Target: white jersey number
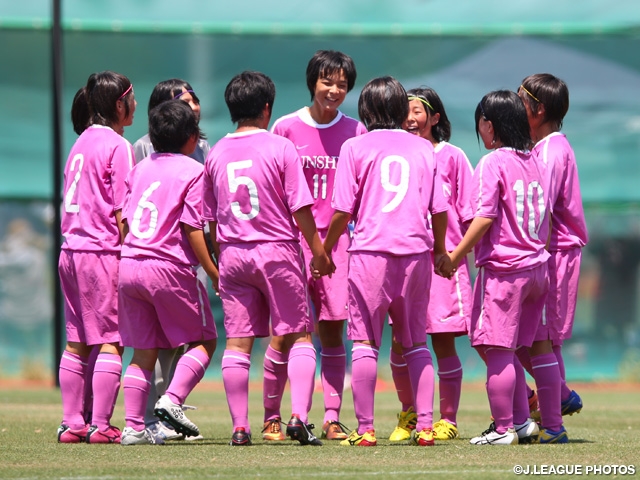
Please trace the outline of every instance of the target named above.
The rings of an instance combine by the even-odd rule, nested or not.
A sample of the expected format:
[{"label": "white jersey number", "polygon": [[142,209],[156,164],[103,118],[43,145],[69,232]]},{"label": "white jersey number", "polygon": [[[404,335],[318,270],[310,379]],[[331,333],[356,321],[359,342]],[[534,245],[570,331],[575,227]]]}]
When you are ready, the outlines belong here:
[{"label": "white jersey number", "polygon": [[[313,189],[313,193],[314,199],[318,199],[320,193],[323,200],[327,198],[327,177],[326,173],[321,176],[318,174],[314,174],[313,178],[314,184]],[[321,192],[320,189],[320,183],[322,183]]]},{"label": "white jersey number", "polygon": [[[395,194],[392,200],[381,209],[385,213],[390,212],[397,208],[404,198],[408,190],[410,168],[409,164],[405,158],[397,155],[392,155],[384,158],[381,164],[381,185],[384,190]],[[392,162],[398,164],[400,168],[400,179],[398,184],[392,184],[390,180],[391,175],[390,170]]]},{"label": "white jersey number", "polygon": [[[543,189],[539,182],[534,181],[528,184],[526,196],[528,210],[527,227],[527,231],[530,237],[535,240],[539,239],[538,234],[546,209],[544,201]],[[516,212],[518,225],[522,234],[525,235],[524,227],[525,221],[524,207],[525,195],[524,182],[521,180],[517,180],[512,188],[516,193]],[[536,206],[539,213],[539,223],[536,225],[535,212]],[[536,194],[538,202],[534,205],[534,191]]]},{"label": "white jersey number", "polygon": [[244,185],[248,188],[251,210],[247,213],[243,212],[238,201],[231,202],[232,213],[240,220],[250,220],[256,217],[260,210],[257,187],[254,181],[249,177],[242,175],[236,175],[236,170],[252,168],[252,160],[247,160],[238,161],[227,164],[227,175],[230,193],[236,193],[240,185]]},{"label": "white jersey number", "polygon": [[73,172],[75,168],[77,162],[79,162],[78,169],[68,190],[65,196],[65,211],[69,213],[79,213],[79,205],[76,203],[72,203],[77,187],[78,183],[80,179],[83,166],[84,159],[83,154],[79,153],[73,157],[70,166],[69,171]]},{"label": "white jersey number", "polygon": [[[154,191],[162,184],[159,180],[151,184],[144,192],[140,199],[136,208],[130,228],[131,233],[138,238],[143,239],[149,239],[153,234],[157,226],[158,216],[158,207],[148,199]],[[140,225],[144,210],[149,210],[149,215],[150,215],[148,227],[144,232],[140,230]]]}]

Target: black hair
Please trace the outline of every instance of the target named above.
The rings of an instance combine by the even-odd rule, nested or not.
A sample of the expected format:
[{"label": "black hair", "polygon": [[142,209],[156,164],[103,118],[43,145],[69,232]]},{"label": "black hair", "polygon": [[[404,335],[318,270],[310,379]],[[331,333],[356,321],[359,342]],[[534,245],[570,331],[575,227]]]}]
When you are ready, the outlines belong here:
[{"label": "black hair", "polygon": [[86,87],[81,87],[76,93],[73,100],[71,110],[71,119],[75,133],[79,135],[83,133],[90,124],[90,116],[91,116],[88,102],[86,94]]},{"label": "black hair", "polygon": [[568,88],[565,82],[551,74],[543,73],[530,75],[524,79],[521,84],[526,90],[523,101],[527,102],[533,112],[537,112],[538,103],[544,105],[545,109],[543,122],[549,122],[555,125],[555,130],[560,130],[562,126],[563,120],[569,108],[569,93]]},{"label": "black hair", "polygon": [[157,153],[179,153],[182,148],[193,135],[200,135],[200,131],[195,113],[187,103],[177,100],[171,100],[173,101],[163,102],[152,110],[149,115],[149,136],[154,149]]},{"label": "black hair", "polygon": [[317,82],[320,78],[329,77],[342,71],[347,81],[347,92],[351,91],[354,87],[357,75],[355,65],[351,57],[341,52],[332,50],[318,50],[309,61],[307,66],[306,75],[307,85],[311,95],[311,101],[314,97]]},{"label": "black hair", "polygon": [[499,140],[503,146],[510,147],[520,151],[530,150],[532,142],[526,110],[523,102],[516,93],[508,90],[500,90],[487,93],[478,104],[475,113],[475,122],[476,134],[479,140],[479,123],[481,117],[492,122],[494,133],[494,140]]},{"label": "black hair", "polygon": [[388,76],[372,79],[366,84],[361,92],[358,103],[358,113],[361,120],[369,131],[380,129],[400,129],[403,123],[407,118],[409,110],[406,91],[403,87],[395,78]]},{"label": "black hair", "polygon": [[[431,115],[438,113],[440,115],[438,123],[431,127],[431,134],[437,142],[448,141],[451,136],[451,125],[442,102],[439,96],[432,88],[426,87],[421,87],[408,90],[407,94],[409,97],[413,96],[423,100],[423,105],[428,114]],[[424,104],[425,100],[429,105]]]},{"label": "black hair", "polygon": [[132,82],[125,76],[112,71],[102,71],[104,72],[94,73],[89,76],[85,89],[88,101],[90,113],[90,124],[96,124],[110,127],[118,123],[118,115],[116,105],[117,101],[123,101],[125,109],[125,116],[129,116],[131,108],[130,100],[133,96]]},{"label": "black hair", "polygon": [[196,94],[194,93],[191,85],[187,82],[181,79],[175,78],[159,82],[154,88],[150,96],[148,107],[148,113],[150,114],[151,110],[163,102],[175,99],[178,96],[183,92],[183,88],[191,93],[194,103],[199,105],[200,101]]},{"label": "black hair", "polygon": [[271,114],[275,97],[275,86],[272,80],[266,75],[260,72],[252,71],[246,71],[234,76],[225,89],[225,101],[229,110],[232,122],[238,124],[255,121],[261,119],[265,106],[268,105],[269,109],[269,114]]}]

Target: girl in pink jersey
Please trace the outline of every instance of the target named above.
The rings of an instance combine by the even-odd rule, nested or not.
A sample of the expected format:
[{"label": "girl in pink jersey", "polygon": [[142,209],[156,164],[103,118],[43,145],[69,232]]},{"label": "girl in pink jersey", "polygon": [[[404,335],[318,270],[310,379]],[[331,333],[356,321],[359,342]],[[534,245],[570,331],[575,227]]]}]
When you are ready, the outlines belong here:
[{"label": "girl in pink jersey", "polygon": [[168,101],[153,109],[149,118],[149,133],[155,152],[135,167],[127,177],[127,195],[122,214],[128,232],[123,245],[118,290],[119,294],[120,328],[123,345],[134,348],[132,360],[125,373],[123,382],[126,424],[121,441],[123,445],[162,443],[162,439],[145,427],[144,413],[151,385],[151,380],[159,349],[173,349],[188,344],[186,353],[180,357],[170,384],[155,405],[155,414],[185,436],[199,436],[199,429],[184,414],[182,406],[186,398],[204,375],[216,346],[217,333],[205,287],[196,276],[196,266],[201,265],[217,289],[218,271],[207,249],[203,230],[202,205],[203,166],[187,156],[195,149],[201,134],[194,111],[182,101]]},{"label": "girl in pink jersey", "polygon": [[[471,305],[471,285],[467,259],[463,258],[451,280],[432,274],[430,297],[427,313],[427,333],[431,335],[432,345],[437,358],[439,383],[441,419],[433,425],[434,439],[439,440],[458,438],[456,417],[460,398],[462,382],[462,366],[455,347],[455,337],[468,334]],[[473,217],[469,202],[473,169],[463,150],[448,143],[451,133],[451,126],[440,98],[432,88],[417,88],[408,91],[409,115],[403,126],[405,130],[428,140],[433,144],[439,173],[443,181],[443,192],[449,203],[446,243],[447,249],[452,250],[461,240],[467,224]],[[391,372],[399,399],[402,404],[402,410],[398,415],[398,424],[389,439],[394,442],[408,440],[417,420],[413,405],[413,400],[407,363],[403,357],[401,345],[393,340],[390,355]]]},{"label": "girl in pink jersey", "polygon": [[533,350],[519,349],[518,354],[522,364],[535,379],[538,392],[542,428],[539,439],[541,443],[566,443],[568,439],[561,416],[580,412],[582,405],[581,397],[566,385],[564,362],[561,349],[564,340],[570,338],[575,315],[582,247],[589,241],[582,203],[577,166],[574,153],[564,134],[560,132],[563,120],[569,108],[569,93],[566,84],[560,79],[550,74],[534,74],[523,79],[518,93],[526,107],[532,139],[535,143],[533,151],[539,162],[546,167],[550,176],[551,235],[548,249],[551,255],[549,263],[550,288],[544,315],[541,320]]},{"label": "girl in pink jersey", "polygon": [[[342,113],[338,109],[356,82],[356,70],[352,59],[343,53],[329,50],[319,50],[309,61],[306,74],[312,105],[276,120],[272,128],[272,132],[287,138],[295,144],[301,159],[306,180],[314,199],[312,210],[321,239],[325,238],[333,210],[330,203],[338,157],[343,141],[366,132],[364,125]],[[346,229],[332,253],[332,258],[337,268],[336,272],[331,278],[325,277],[314,281],[308,273],[307,284],[317,320],[316,329],[321,345],[321,371],[325,411],[321,437],[331,440],[342,440],[347,438],[347,431],[339,421],[346,370],[346,354],[343,338],[344,325],[347,313],[348,294],[347,279],[347,248],[350,241]],[[264,403],[265,409],[263,435],[264,440],[281,440],[285,438],[280,426],[281,422],[280,405],[286,381],[288,351],[285,350],[283,337],[273,336],[264,357]],[[311,254],[305,243],[301,241],[305,258],[311,259]]]},{"label": "girl in pink jersey", "polygon": [[323,445],[311,432],[314,427],[308,420],[314,385],[316,362],[315,350],[307,336],[310,320],[300,246],[300,232],[313,253],[312,265],[326,274],[331,270],[331,263],[322,246],[311,211],[313,200],[306,184],[300,159],[292,142],[265,130],[269,123],[275,96],[275,87],[270,78],[260,72],[243,72],[232,79],[225,89],[225,99],[233,121],[239,127],[215,144],[206,160],[203,204],[205,219],[210,220],[210,230],[220,270],[220,296],[222,303],[227,342],[222,361],[222,375],[234,429],[231,446],[251,445],[251,431],[248,419],[248,388],[251,351],[256,337],[268,337],[271,328],[273,335],[283,336],[288,353],[288,376],[291,387],[292,416],[287,426],[287,435],[305,445]]},{"label": "girl in pink jersey", "polygon": [[[161,349],[158,353],[158,359],[152,377],[145,418],[145,423],[150,432],[158,437],[158,441],[182,439],[186,437],[172,430],[167,424],[160,421],[154,414],[155,403],[165,392],[171,379],[172,374],[175,370],[176,364],[185,347],[169,350]],[[148,108],[148,115],[156,107],[162,103],[172,100],[178,99],[188,104],[195,114],[199,123],[201,110],[199,98],[194,91],[192,86],[185,80],[174,78],[158,82],[153,89],[149,99]],[[133,145],[136,160],[139,162],[155,152],[148,133],[136,141]],[[201,132],[195,150],[187,155],[203,165],[210,148],[205,135]],[[206,282],[207,276],[203,269],[199,267],[198,272],[200,280]],[[189,436],[187,440],[201,439],[201,436]],[[208,226],[205,225],[205,237],[208,242]]]},{"label": "girl in pink jersey", "polygon": [[[136,106],[131,82],[123,75],[109,71],[91,74],[84,89],[90,120],[77,122],[79,129],[88,124],[72,148],[65,167],[63,188],[64,200],[61,227],[64,240],[59,261],[59,270],[65,303],[67,345],[60,362],[60,380],[63,408],[63,419],[58,431],[58,442],[120,443],[120,431],[110,423],[120,384],[122,350],[118,328],[117,303],[117,281],[123,226],[121,219],[121,211],[125,194],[125,177],[134,164],[133,148],[121,135],[125,127],[131,125]],[[92,378],[93,408],[83,405],[85,379],[88,358],[93,346],[99,346],[100,350]],[[92,426],[85,424],[83,413],[92,409]]]},{"label": "girl in pink jersey", "polygon": [[533,342],[539,317],[545,302],[549,283],[546,263],[549,255],[545,248],[549,230],[548,189],[545,173],[529,150],[531,143],[525,108],[517,93],[501,90],[484,95],[475,111],[476,131],[487,149],[493,150],[481,159],[474,173],[471,201],[474,217],[464,237],[450,255],[453,266],[457,267],[469,251],[475,247],[475,260],[479,271],[475,286],[470,330],[471,342],[487,365],[487,389],[493,422],[489,428],[479,436],[471,439],[471,444],[484,445],[489,444],[508,445],[535,440],[538,432],[537,424],[530,419],[524,372],[515,355],[516,348],[522,345],[530,347]]},{"label": "girl in pink jersey", "polygon": [[[371,80],[363,89],[358,104],[359,115],[370,133],[347,140],[341,148],[332,204],[335,211],[323,246],[329,254],[353,217],[355,224],[348,265],[349,299],[348,338],[354,341],[352,357],[352,389],[358,426],[341,444],[347,446],[373,446],[377,444],[374,426],[374,403],[378,353],[387,312],[392,323],[393,333],[407,361],[417,420],[417,425],[411,439],[412,444],[424,446],[433,445],[432,420],[434,385],[432,359],[426,344],[425,331],[432,263],[431,251],[435,251],[437,263],[444,258],[448,203],[444,197],[431,143],[401,129],[409,111],[406,91],[392,76]],[[428,214],[432,214],[433,234],[429,231]],[[388,228],[401,224],[404,228]]]}]

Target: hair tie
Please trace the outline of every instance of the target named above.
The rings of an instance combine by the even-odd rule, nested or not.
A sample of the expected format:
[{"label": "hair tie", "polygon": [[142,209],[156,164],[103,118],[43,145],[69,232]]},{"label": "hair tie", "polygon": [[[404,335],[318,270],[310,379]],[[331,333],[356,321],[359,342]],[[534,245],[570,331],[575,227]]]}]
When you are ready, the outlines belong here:
[{"label": "hair tie", "polygon": [[523,90],[532,98],[537,102],[542,104],[542,102],[537,98],[522,85],[520,85],[520,88]]}]

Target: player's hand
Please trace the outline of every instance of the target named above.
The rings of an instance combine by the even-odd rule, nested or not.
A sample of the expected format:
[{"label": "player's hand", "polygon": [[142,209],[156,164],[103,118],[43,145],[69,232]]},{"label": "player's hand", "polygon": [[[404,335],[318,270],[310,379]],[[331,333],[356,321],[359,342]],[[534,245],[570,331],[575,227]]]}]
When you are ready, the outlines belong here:
[{"label": "player's hand", "polygon": [[316,280],[322,276],[327,275],[331,276],[336,269],[335,263],[334,265],[332,258],[325,253],[321,255],[315,256],[310,263],[310,269],[312,277]]},{"label": "player's hand", "polygon": [[450,280],[457,269],[453,264],[449,255],[450,254],[439,254],[434,256],[434,272],[438,275]]}]

